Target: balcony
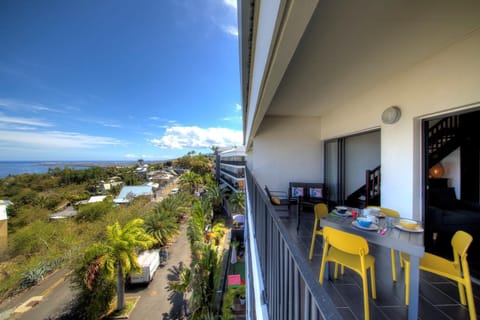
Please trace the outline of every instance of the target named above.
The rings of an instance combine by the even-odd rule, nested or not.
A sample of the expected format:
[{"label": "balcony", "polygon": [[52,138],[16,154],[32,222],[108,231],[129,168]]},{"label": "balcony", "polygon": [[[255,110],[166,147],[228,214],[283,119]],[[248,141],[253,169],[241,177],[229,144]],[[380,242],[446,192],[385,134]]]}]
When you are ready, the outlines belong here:
[{"label": "balcony", "polygon": [[[363,319],[363,304],[361,278],[352,272],[345,270],[345,275],[334,281],[326,281],[322,287],[318,281],[321,258],[322,240],[318,237],[313,259],[309,262],[308,255],[313,225],[313,213],[301,213],[300,228],[296,229],[297,218],[295,208],[290,208],[290,214],[285,218],[285,212],[281,212],[271,205],[263,190],[263,186],[259,186],[249,170],[247,170],[247,252],[248,313],[251,318],[268,319]],[[369,299],[371,319],[408,319],[408,308],[404,303],[404,272],[398,265],[397,272],[398,281],[394,283],[391,277],[390,250],[370,244],[371,254],[376,257],[376,270],[377,300]],[[420,272],[420,295],[418,313],[420,319],[469,319],[468,309],[459,303],[458,291],[455,283],[427,273]],[[480,308],[480,287],[473,283],[477,315]]]}]

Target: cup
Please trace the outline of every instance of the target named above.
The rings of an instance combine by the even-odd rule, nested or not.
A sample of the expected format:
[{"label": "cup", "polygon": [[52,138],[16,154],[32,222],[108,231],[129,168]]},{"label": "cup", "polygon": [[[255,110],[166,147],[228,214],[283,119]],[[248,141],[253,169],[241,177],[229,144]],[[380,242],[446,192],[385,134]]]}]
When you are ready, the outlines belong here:
[{"label": "cup", "polygon": [[356,211],[355,209],[351,211],[352,215],[353,218],[356,219],[358,215],[357,209]]}]

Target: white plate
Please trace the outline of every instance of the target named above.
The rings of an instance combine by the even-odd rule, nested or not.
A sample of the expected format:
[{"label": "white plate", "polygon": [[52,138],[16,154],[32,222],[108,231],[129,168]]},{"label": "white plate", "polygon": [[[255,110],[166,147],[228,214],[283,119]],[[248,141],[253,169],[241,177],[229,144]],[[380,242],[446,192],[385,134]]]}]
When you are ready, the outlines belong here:
[{"label": "white plate", "polygon": [[368,227],[364,227],[358,224],[358,223],[355,219],[353,222],[352,220],[352,225],[357,228],[365,230],[374,231],[378,230],[379,228],[379,226],[378,225],[373,223]]},{"label": "white plate", "polygon": [[335,208],[338,210],[348,210],[348,207],[342,206],[336,206]]},{"label": "white plate", "polygon": [[348,217],[352,215],[351,211],[346,211],[343,213],[336,211],[338,210],[333,210],[332,212],[336,215],[343,217]]},{"label": "white plate", "polygon": [[420,233],[424,231],[424,230],[419,224],[416,229],[409,229],[402,226],[401,224],[397,223],[393,223],[393,226],[399,229],[404,231],[411,232]]}]

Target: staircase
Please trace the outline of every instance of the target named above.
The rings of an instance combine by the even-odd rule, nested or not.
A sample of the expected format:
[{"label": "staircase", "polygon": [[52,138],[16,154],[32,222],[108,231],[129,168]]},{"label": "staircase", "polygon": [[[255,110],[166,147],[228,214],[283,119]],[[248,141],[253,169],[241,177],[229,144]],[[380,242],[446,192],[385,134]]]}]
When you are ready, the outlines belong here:
[{"label": "staircase", "polygon": [[429,167],[431,167],[440,161],[452,152],[459,146],[460,140],[459,128],[460,118],[459,115],[447,117],[442,119],[428,130],[428,139],[429,143],[427,153],[428,151],[428,161]]},{"label": "staircase", "polygon": [[380,206],[380,166],[370,170],[366,170],[365,177],[366,183],[347,197],[346,204],[349,206],[360,208],[364,208],[368,206]]},{"label": "staircase", "polygon": [[[444,118],[428,129],[428,138],[429,144],[427,149],[428,155],[428,163],[430,168],[436,164],[452,152],[459,146],[460,140],[460,116],[457,115]],[[353,207],[363,208],[371,205],[376,206],[380,205],[380,166],[370,170],[366,170],[365,184],[363,185],[347,197],[346,204]]]}]

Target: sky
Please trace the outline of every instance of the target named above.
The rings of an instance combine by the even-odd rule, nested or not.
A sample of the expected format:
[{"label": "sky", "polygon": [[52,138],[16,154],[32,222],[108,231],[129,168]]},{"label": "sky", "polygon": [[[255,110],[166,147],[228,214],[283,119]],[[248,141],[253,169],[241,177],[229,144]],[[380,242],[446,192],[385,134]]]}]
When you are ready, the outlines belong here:
[{"label": "sky", "polygon": [[127,161],[142,159],[149,161],[173,159],[184,155],[190,151],[210,153],[212,146],[225,147],[242,145],[242,131],[237,16],[236,0],[86,0],[78,1],[50,0],[34,1],[0,0],[0,161],[39,160],[78,161],[82,160]]}]

